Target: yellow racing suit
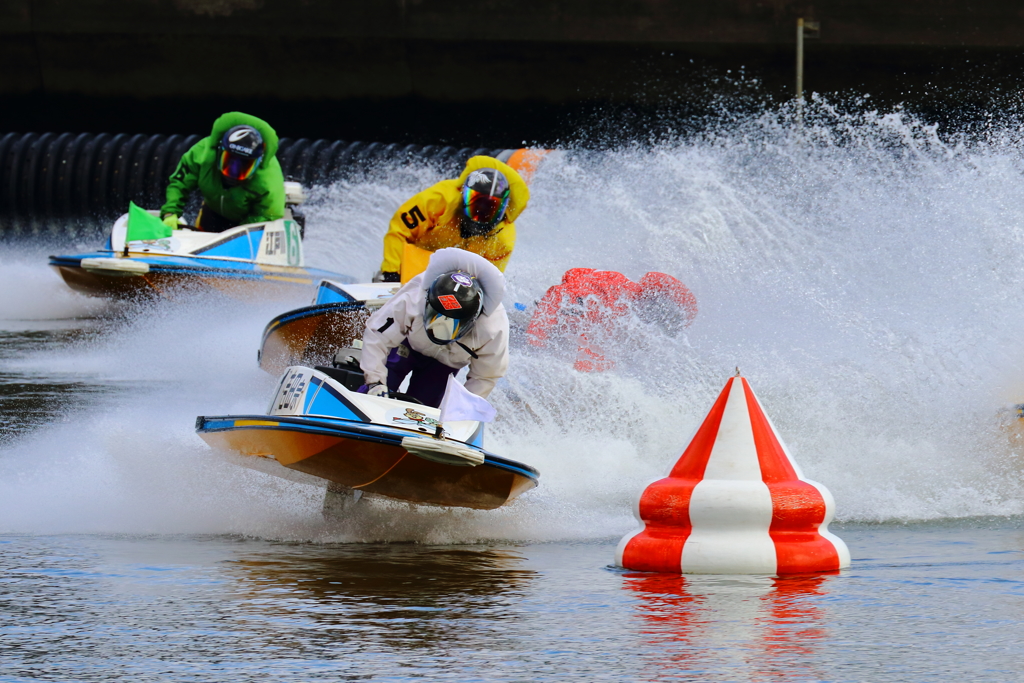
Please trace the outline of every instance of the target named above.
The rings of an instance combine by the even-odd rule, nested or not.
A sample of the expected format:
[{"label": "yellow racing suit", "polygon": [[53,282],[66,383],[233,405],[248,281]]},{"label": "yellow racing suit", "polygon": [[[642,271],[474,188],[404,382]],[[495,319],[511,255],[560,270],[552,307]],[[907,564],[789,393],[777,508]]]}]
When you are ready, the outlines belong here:
[{"label": "yellow racing suit", "polygon": [[[441,181],[414,196],[403,204],[394,215],[384,238],[384,258],[380,270],[385,273],[396,273],[400,271],[404,245],[408,243],[432,252],[443,248],[454,247],[478,254],[494,264],[503,272],[506,268],[515,244],[515,221],[528,204],[530,194],[525,182],[515,170],[495,158],[484,156],[470,158],[459,178]],[[485,235],[463,237],[460,230],[460,214],[463,208],[461,189],[470,173],[480,168],[495,168],[505,175],[510,187],[510,200],[504,217]]]}]

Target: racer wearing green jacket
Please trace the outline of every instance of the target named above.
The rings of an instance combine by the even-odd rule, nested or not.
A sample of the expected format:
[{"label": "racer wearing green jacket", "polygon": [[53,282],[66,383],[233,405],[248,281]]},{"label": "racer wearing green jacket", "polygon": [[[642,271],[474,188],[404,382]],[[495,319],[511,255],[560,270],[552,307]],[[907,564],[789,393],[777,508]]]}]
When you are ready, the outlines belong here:
[{"label": "racer wearing green jacket", "polygon": [[165,203],[161,209],[161,218],[170,227],[177,228],[189,193],[198,188],[203,195],[203,204],[194,226],[199,230],[219,232],[238,225],[282,219],[285,209],[284,175],[276,157],[279,141],[275,130],[263,120],[240,112],[229,112],[219,117],[214,123],[210,136],[198,142],[183,155],[168,184]]}]

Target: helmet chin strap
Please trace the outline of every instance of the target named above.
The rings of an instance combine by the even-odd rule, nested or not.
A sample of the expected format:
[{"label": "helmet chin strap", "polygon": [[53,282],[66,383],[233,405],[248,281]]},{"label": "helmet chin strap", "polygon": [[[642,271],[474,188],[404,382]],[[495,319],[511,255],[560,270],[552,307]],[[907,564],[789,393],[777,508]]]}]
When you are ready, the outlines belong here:
[{"label": "helmet chin strap", "polygon": [[455,340],[445,341],[439,340],[434,336],[429,328],[426,329],[428,338],[435,344],[440,345],[447,345],[451,343],[454,343],[460,347],[470,355],[474,359],[478,359],[479,357],[477,353],[457,339]]},{"label": "helmet chin strap", "polygon": [[471,349],[467,346],[459,341],[456,340],[455,343],[468,353],[474,360],[479,358],[478,354]]},{"label": "helmet chin strap", "polygon": [[433,334],[429,327],[426,330],[427,335],[431,342],[437,345],[446,345],[450,343],[455,340],[443,341],[445,340],[440,340],[436,337]]},{"label": "helmet chin strap", "polygon": [[[456,324],[452,319],[444,316],[437,316],[429,324],[425,325],[425,329],[430,340],[434,343],[440,345],[446,345],[454,341],[454,332]],[[442,339],[435,336],[433,329],[436,325],[440,332],[452,338],[448,339]]]}]

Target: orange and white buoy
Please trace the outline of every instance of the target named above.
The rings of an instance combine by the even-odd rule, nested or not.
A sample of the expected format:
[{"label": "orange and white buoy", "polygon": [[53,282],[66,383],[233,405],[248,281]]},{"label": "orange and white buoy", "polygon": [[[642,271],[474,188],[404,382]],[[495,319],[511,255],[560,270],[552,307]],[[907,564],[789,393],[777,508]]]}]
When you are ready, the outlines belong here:
[{"label": "orange and white buoy", "polygon": [[617,565],[633,570],[672,573],[735,574],[786,574],[834,571],[850,565],[850,554],[844,542],[826,529],[834,514],[834,500],[826,487],[806,479],[786,449],[745,378],[738,376],[729,379],[718,399],[667,478],[654,482],[642,493],[636,514],[643,528],[622,538],[617,551]]}]

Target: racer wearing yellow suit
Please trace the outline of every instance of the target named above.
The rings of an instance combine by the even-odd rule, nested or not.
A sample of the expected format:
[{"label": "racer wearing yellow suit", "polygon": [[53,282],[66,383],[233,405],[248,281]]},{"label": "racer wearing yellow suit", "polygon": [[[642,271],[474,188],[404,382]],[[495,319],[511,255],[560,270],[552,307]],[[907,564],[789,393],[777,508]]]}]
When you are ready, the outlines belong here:
[{"label": "racer wearing yellow suit", "polygon": [[444,180],[417,194],[403,204],[394,215],[384,238],[384,254],[380,277],[386,282],[398,282],[404,248],[407,243],[432,252],[444,248],[458,248],[480,255],[504,272],[514,248],[516,235],[514,222],[527,206],[530,196],[526,183],[515,169],[496,159],[486,156],[471,157],[457,179]]}]

